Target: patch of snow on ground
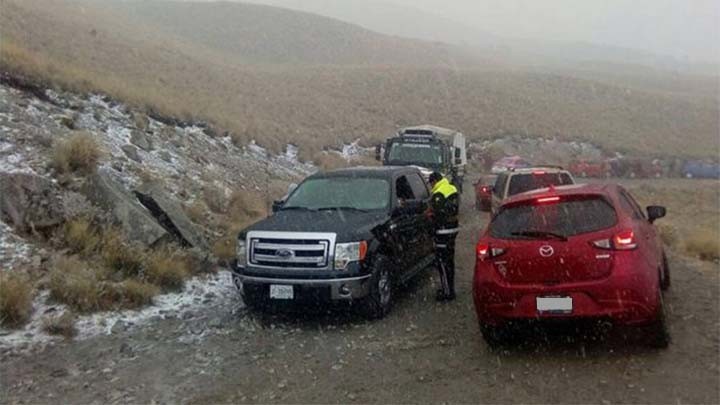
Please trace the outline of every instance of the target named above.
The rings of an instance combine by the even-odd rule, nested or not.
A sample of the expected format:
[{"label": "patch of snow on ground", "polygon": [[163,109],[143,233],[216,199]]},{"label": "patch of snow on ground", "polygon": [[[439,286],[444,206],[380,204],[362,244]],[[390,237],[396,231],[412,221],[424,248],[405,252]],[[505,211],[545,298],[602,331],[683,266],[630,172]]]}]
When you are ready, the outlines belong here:
[{"label": "patch of snow on ground", "polygon": [[0,269],[5,270],[11,270],[14,266],[27,261],[33,248],[20,237],[15,235],[11,227],[0,221]]},{"label": "patch of snow on ground", "polygon": [[24,173],[33,174],[36,172],[27,164],[27,160],[24,156],[17,152],[12,154],[2,155],[0,151],[0,172],[13,173]]},{"label": "patch of snow on ground", "polygon": [[[232,282],[230,271],[221,271],[206,278],[193,278],[187,282],[182,292],[165,294],[155,297],[153,305],[140,310],[130,310],[115,312],[104,312],[82,317],[75,323],[78,330],[77,339],[85,339],[104,334],[111,334],[113,329],[119,321],[127,329],[143,325],[154,319],[163,319],[171,317],[181,317],[184,312],[206,309],[221,302],[228,302],[232,300],[239,300],[239,296]],[[212,296],[212,302],[207,302],[206,297]]]},{"label": "patch of snow on ground", "polygon": [[[120,326],[119,330],[124,331],[149,324],[154,321],[170,318],[181,318],[187,311],[193,314],[223,305],[229,308],[242,305],[241,300],[232,282],[230,271],[222,271],[205,277],[197,277],[187,281],[183,291],[155,296],[153,305],[139,310],[110,311],[80,316],[75,323],[78,333],[74,339],[83,340],[102,335],[108,335],[117,331],[116,326]],[[32,319],[22,329],[11,331],[0,330],[0,351],[31,349],[60,339],[43,332],[43,320],[49,314],[60,314],[68,309],[65,305],[48,305],[49,292],[43,291],[34,299]]]}]

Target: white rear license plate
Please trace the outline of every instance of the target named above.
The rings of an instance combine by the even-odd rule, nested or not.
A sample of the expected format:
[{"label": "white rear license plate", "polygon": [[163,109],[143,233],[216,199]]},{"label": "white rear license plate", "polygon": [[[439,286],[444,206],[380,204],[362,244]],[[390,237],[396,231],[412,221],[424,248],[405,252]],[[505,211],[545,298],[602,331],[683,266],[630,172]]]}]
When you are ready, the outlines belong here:
[{"label": "white rear license plate", "polygon": [[573,302],[572,297],[537,297],[536,300],[537,311],[544,313],[571,313],[573,309]]},{"label": "white rear license plate", "polygon": [[270,298],[273,299],[290,300],[294,298],[294,291],[292,285],[270,285]]}]

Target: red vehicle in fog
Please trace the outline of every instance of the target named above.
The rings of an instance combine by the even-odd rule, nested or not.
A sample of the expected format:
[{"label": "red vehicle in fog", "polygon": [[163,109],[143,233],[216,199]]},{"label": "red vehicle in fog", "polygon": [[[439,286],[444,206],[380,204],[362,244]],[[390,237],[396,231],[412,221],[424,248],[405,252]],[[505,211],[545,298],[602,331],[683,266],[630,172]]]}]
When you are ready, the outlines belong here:
[{"label": "red vehicle in fog", "polygon": [[652,206],[643,211],[628,192],[618,185],[570,185],[532,191],[512,197],[503,204],[477,244],[473,290],[476,312],[484,338],[491,345],[501,344],[509,337],[513,326],[534,320],[609,320],[615,324],[642,327],[647,334],[650,345],[665,348],[670,340],[665,325],[661,290],[670,287],[670,276],[661,241],[653,223],[665,215],[665,207]]},{"label": "red vehicle in fog", "polygon": [[582,160],[578,161],[575,161],[570,164],[568,169],[574,176],[587,178],[586,177],[600,178],[610,177],[611,173],[611,168],[607,162],[597,161],[589,161]]},{"label": "red vehicle in fog", "polygon": [[488,176],[483,176],[474,184],[475,188],[476,198],[476,209],[480,211],[484,211],[488,212],[491,210],[492,196],[493,185],[494,185],[497,179],[497,175],[490,175]]}]

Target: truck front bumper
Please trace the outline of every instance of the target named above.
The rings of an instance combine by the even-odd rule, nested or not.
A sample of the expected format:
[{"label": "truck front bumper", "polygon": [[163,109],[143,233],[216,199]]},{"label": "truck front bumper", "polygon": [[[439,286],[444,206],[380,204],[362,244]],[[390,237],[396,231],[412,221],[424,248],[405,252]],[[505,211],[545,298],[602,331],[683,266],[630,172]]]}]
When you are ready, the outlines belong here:
[{"label": "truck front bumper", "polygon": [[269,298],[269,293],[270,285],[276,285],[293,286],[295,299],[316,298],[342,301],[347,301],[360,299],[369,296],[372,277],[372,275],[366,275],[353,277],[330,279],[305,279],[283,278],[273,278],[245,275],[233,272],[233,281],[235,285],[242,294],[246,293],[248,289],[252,289],[256,293],[262,294]]}]

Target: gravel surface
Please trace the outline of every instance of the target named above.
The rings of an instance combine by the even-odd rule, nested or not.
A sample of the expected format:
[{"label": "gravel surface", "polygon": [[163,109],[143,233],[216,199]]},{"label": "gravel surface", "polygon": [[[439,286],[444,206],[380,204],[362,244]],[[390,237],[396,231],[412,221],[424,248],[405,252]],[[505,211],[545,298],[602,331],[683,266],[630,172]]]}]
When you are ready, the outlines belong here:
[{"label": "gravel surface", "polygon": [[135,327],[113,327],[111,333],[77,341],[61,342],[38,351],[19,354],[5,353],[0,360],[0,397],[3,403],[178,403],[451,403],[720,403],[718,362],[720,326],[717,265],[704,264],[679,257],[672,258],[673,286],[667,296],[673,344],[666,350],[649,350],[626,336],[626,331],[615,329],[597,339],[594,333],[547,330],[534,333],[521,345],[493,351],[482,340],[475,320],[470,293],[475,239],[488,216],[472,211],[472,196],[468,193],[463,198],[462,231],[458,240],[458,301],[441,304],[434,301],[436,274],[428,272],[400,294],[393,312],[384,320],[371,322],[339,310],[323,314],[301,309],[294,313],[259,315],[248,312],[237,297],[229,295],[208,296],[206,305],[168,314]]}]

